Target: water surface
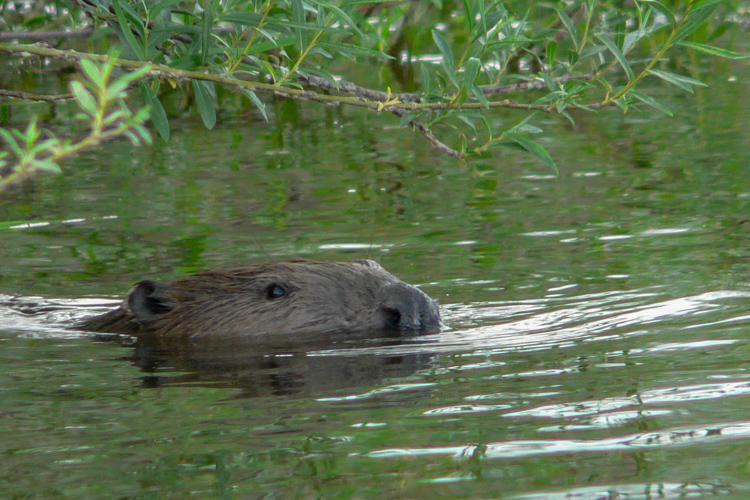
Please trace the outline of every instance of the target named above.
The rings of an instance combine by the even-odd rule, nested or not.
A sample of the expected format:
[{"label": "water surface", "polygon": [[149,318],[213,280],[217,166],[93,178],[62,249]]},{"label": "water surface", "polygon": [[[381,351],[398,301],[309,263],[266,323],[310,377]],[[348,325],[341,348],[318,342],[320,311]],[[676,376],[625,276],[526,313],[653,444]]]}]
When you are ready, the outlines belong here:
[{"label": "water surface", "polygon": [[[65,166],[65,176],[43,178],[2,195],[0,205],[0,447],[3,457],[0,488],[10,497],[404,498],[677,498],[718,495],[740,498],[750,494],[750,370],[750,228],[749,123],[746,65],[716,65],[710,90],[687,97],[659,91],[678,115],[671,120],[646,110],[622,115],[612,110],[578,118],[576,129],[550,116],[544,143],[561,167],[558,177],[530,157],[507,152],[472,160],[464,167],[438,155],[410,131],[394,128],[391,117],[281,102],[270,105],[275,117],[270,127],[254,116],[226,114],[212,133],[187,118],[174,127],[172,141],[137,150],[119,141],[80,156]],[[448,329],[440,334],[402,341],[342,342],[267,353],[235,348],[160,352],[68,329],[76,320],[113,306],[131,284],[145,278],[168,279],[217,265],[264,261],[270,257],[345,260],[370,257],[439,300]]]}]

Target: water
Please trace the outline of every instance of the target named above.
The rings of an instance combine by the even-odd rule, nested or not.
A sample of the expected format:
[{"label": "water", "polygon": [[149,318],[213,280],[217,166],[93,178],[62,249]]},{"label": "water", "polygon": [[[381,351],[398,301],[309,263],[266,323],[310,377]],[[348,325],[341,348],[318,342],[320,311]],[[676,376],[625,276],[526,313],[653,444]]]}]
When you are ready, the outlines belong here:
[{"label": "water", "polygon": [[[0,445],[0,489],[6,497],[265,498],[680,498],[717,495],[741,499],[750,494],[750,340],[750,236],[747,223],[750,202],[748,101],[747,67],[740,62],[712,66],[712,88],[689,97],[662,92],[677,116],[607,111],[579,118],[576,130],[550,117],[545,144],[561,168],[558,177],[530,157],[508,152],[470,160],[465,168],[431,151],[418,136],[394,127],[391,117],[280,102],[271,107],[277,118],[270,127],[250,116],[225,114],[218,130],[208,133],[195,121],[178,122],[172,142],[134,151],[127,143],[113,143],[68,162],[63,177],[45,176],[0,198]],[[297,257],[344,260],[370,257],[439,300],[448,329],[440,334],[415,339],[306,345],[274,353],[236,345],[162,351],[116,338],[95,338],[68,328],[74,321],[112,307],[132,283],[145,278],[168,279],[221,264],[265,261],[267,254],[279,259]]]}]

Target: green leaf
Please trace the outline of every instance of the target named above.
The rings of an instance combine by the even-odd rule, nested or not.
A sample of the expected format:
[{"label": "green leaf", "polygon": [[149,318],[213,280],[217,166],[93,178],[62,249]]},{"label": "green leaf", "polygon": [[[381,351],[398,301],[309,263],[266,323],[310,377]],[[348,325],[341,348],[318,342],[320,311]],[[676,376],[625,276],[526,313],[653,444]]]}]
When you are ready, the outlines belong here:
[{"label": "green leaf", "polygon": [[112,5],[115,11],[119,26],[118,27],[118,34],[122,36],[130,49],[138,60],[144,61],[144,52],[132,32],[129,24],[126,18],[119,0],[112,0]]},{"label": "green leaf", "polygon": [[558,112],[568,119],[571,124],[571,125],[575,126],[575,122],[572,116],[563,108],[558,107]]},{"label": "green leaf", "polygon": [[152,123],[156,128],[163,140],[169,140],[170,134],[169,122],[165,111],[157,96],[158,87],[154,90],[144,81],[141,85],[144,100],[150,108]]},{"label": "green leaf", "polygon": [[120,2],[120,6],[122,9],[126,17],[132,24],[134,29],[141,37],[145,37],[145,33],[146,35],[144,20],[140,14],[126,1],[124,2]]},{"label": "green leaf", "polygon": [[329,9],[334,12],[336,16],[342,23],[347,25],[356,31],[359,35],[364,37],[365,35],[360,29],[357,24],[344,11],[334,4],[330,2],[323,2],[315,0],[310,0],[311,3],[319,5]]},{"label": "green leaf", "polygon": [[323,48],[344,53],[352,54],[356,56],[372,57],[385,60],[394,60],[394,57],[377,50],[355,45],[333,42],[318,42],[317,45]]},{"label": "green leaf", "polygon": [[268,121],[268,117],[265,104],[262,102],[252,90],[241,88],[241,92],[253,102],[253,103],[259,110],[262,114],[265,120]]},{"label": "green leaf", "polygon": [[579,55],[577,51],[570,49],[569,48],[567,52],[568,54],[568,64],[571,66],[575,65],[578,61],[579,59]]},{"label": "green leaf", "polygon": [[471,90],[474,96],[480,103],[484,107],[489,110],[489,103],[481,88],[477,86],[473,86],[475,87]]},{"label": "green leaf", "polygon": [[555,91],[549,93],[546,95],[541,97],[531,104],[535,106],[548,104],[557,100],[567,95],[564,91]]},{"label": "green leaf", "polygon": [[232,12],[228,12],[223,15],[221,19],[222,22],[227,22],[233,24],[238,24],[246,26],[255,27],[259,25],[263,18],[262,14],[258,13]]},{"label": "green leaf", "polygon": [[465,114],[460,114],[456,116],[458,117],[457,118],[462,121],[469,126],[472,130],[475,136],[478,134],[477,130],[476,125],[472,119],[468,116]]},{"label": "green leaf", "polygon": [[97,102],[91,93],[85,89],[82,83],[78,81],[74,81],[70,83],[70,88],[78,104],[84,111],[90,115],[96,115],[97,111]]},{"label": "green leaf", "polygon": [[[131,118],[131,122],[135,124],[139,124],[143,123],[148,120],[151,114],[151,110],[148,106],[143,108],[142,108],[135,113]],[[144,131],[147,129],[143,129]]]},{"label": "green leaf", "polygon": [[18,143],[11,133],[4,129],[0,128],[0,134],[14,154],[19,157],[23,155],[23,152]]},{"label": "green leaf", "polygon": [[141,78],[151,69],[150,64],[132,72],[124,74],[115,80],[107,86],[107,99],[112,99],[118,96],[123,91],[133,82]]},{"label": "green leaf", "polygon": [[189,54],[187,55],[173,60],[168,63],[168,66],[176,69],[187,70],[189,71],[198,68],[201,64],[201,56],[194,54]]},{"label": "green leaf", "polygon": [[422,90],[425,95],[428,95],[430,92],[430,77],[429,72],[427,68],[423,62],[420,66],[421,66],[421,78]]},{"label": "green leaf", "polygon": [[615,57],[618,62],[626,72],[629,81],[632,81],[635,77],[634,73],[629,64],[620,50],[614,42],[605,36],[600,34],[596,34],[596,37],[603,42],[610,51]]},{"label": "green leaf", "polygon": [[128,130],[125,130],[123,133],[128,140],[130,141],[133,146],[138,146],[139,142],[138,138],[135,134]]},{"label": "green leaf", "polygon": [[581,53],[580,60],[582,60],[595,55],[603,52],[607,50],[604,45],[596,45],[594,46],[586,47]]},{"label": "green leaf", "polygon": [[212,129],[216,123],[216,113],[213,101],[212,96],[209,90],[209,82],[205,82],[197,80],[192,80],[192,85],[194,92],[199,113],[207,129]]},{"label": "green leaf", "polygon": [[268,19],[266,22],[265,27],[270,27],[288,34],[291,30],[295,31],[299,30],[308,31],[320,32],[320,31],[333,33],[340,32],[345,35],[347,33],[343,30],[338,28],[321,26],[311,23],[297,22],[286,20],[280,20]]},{"label": "green leaf", "polygon": [[156,17],[160,12],[166,8],[179,3],[184,0],[162,0],[153,5],[149,10],[151,17]]},{"label": "green leaf", "polygon": [[691,34],[701,26],[705,22],[722,0],[707,0],[703,2],[700,2],[700,6],[690,11],[683,23],[674,39],[675,42],[679,42]]},{"label": "green leaf", "polygon": [[535,111],[531,113],[525,118],[520,122],[514,126],[509,130],[505,133],[511,133],[519,131],[523,127],[527,125],[538,113],[539,115],[539,111]]},{"label": "green leaf", "polygon": [[548,43],[546,48],[546,52],[549,69],[549,71],[552,71],[557,48],[557,43],[553,40]]},{"label": "green leaf", "polygon": [[334,86],[335,86],[338,91],[339,87],[339,83],[336,80],[332,74],[326,71],[308,67],[303,70],[299,70],[301,75],[311,74],[320,77],[324,79]]},{"label": "green leaf", "polygon": [[474,57],[470,57],[467,62],[464,68],[463,81],[463,87],[469,91],[474,88],[476,79],[478,74],[481,67],[481,61]]},{"label": "green leaf", "polygon": [[534,39],[521,35],[516,36],[509,36],[499,41],[488,43],[485,48],[485,52],[491,52],[499,48],[506,48],[509,46],[513,46],[522,45],[527,43],[543,41],[539,39]]},{"label": "green leaf", "polygon": [[262,52],[265,52],[273,49],[286,47],[295,44],[297,40],[293,37],[284,37],[274,40],[270,40],[253,44],[250,49],[246,53],[246,55],[251,55]]},{"label": "green leaf", "polygon": [[432,29],[432,35],[435,42],[443,56],[443,61],[447,68],[452,74],[454,71],[454,59],[452,51],[449,45],[442,35],[439,31]]},{"label": "green leaf", "polygon": [[213,16],[212,5],[212,1],[206,1],[203,13],[202,33],[201,40],[201,63],[204,64],[207,62],[210,52],[212,37]]},{"label": "green leaf", "polygon": [[646,3],[664,15],[669,18],[670,24],[673,25],[677,23],[676,18],[673,12],[665,5],[661,2],[654,0],[641,0]]},{"label": "green leaf", "polygon": [[520,146],[526,151],[532,154],[554,170],[557,175],[559,172],[555,163],[547,151],[539,144],[515,133],[506,133],[502,137],[514,142]]},{"label": "green leaf", "polygon": [[415,118],[415,113],[408,112],[403,114],[400,118],[400,127],[404,127],[410,124]]},{"label": "green leaf", "polygon": [[578,37],[576,29],[568,15],[560,8],[555,8],[561,21],[568,31],[573,42],[577,53],[579,49]]},{"label": "green leaf", "polygon": [[168,24],[154,27],[151,31],[151,33],[159,33],[164,32],[172,34],[187,34],[191,36],[202,33],[202,27],[193,25],[185,25],[172,23]]},{"label": "green leaf", "polygon": [[[301,0],[291,0],[292,12],[292,20],[296,23],[302,25],[306,25],[306,18],[303,5]],[[306,43],[306,31],[299,29],[295,29],[298,40],[300,50],[305,47]]]},{"label": "green leaf", "polygon": [[102,73],[97,65],[91,61],[87,59],[81,59],[80,64],[89,81],[98,85],[101,85],[102,79]]},{"label": "green leaf", "polygon": [[528,124],[522,124],[522,125],[515,127],[514,126],[514,131],[520,133],[529,133],[536,134],[541,133],[544,131],[543,130],[535,126]]},{"label": "green leaf", "polygon": [[750,58],[750,55],[746,54],[742,54],[700,43],[687,41],[682,41],[677,44],[683,46],[690,48],[719,57],[736,60]]},{"label": "green leaf", "polygon": [[102,121],[103,124],[108,125],[114,122],[122,119],[126,117],[127,113],[123,110],[117,110],[105,116]]},{"label": "green leaf", "polygon": [[631,96],[648,105],[670,116],[674,116],[670,109],[666,106],[658,102],[651,97],[641,92],[632,89],[629,93]]},{"label": "green leaf", "polygon": [[[141,140],[147,144],[152,144],[151,134],[149,132],[146,128],[140,125],[134,125],[133,128],[138,134],[140,136]],[[148,109],[145,110],[148,111]]]},{"label": "green leaf", "polygon": [[665,71],[652,69],[647,72],[652,74],[668,82],[692,93],[693,91],[693,86],[706,86],[708,85],[698,80],[677,74]]},{"label": "green leaf", "polygon": [[62,172],[58,164],[57,164],[49,160],[34,159],[33,163],[33,167],[38,170],[46,171],[58,174]]}]

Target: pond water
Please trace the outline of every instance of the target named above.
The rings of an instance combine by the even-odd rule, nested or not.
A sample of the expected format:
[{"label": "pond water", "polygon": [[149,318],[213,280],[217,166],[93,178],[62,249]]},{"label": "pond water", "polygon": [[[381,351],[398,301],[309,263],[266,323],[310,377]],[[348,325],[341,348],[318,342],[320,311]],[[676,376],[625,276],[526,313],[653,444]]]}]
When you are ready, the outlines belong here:
[{"label": "pond water", "polygon": [[[500,151],[462,166],[430,150],[423,140],[385,116],[285,102],[268,103],[275,118],[268,125],[253,114],[225,114],[211,133],[191,118],[173,122],[173,140],[138,149],[120,141],[82,155],[65,165],[65,176],[47,176],[0,195],[0,489],[7,497],[136,498],[624,498],[745,497],[750,494],[750,200],[750,97],[747,64],[714,62],[704,76],[712,87],[687,96],[659,87],[650,88],[677,112],[673,119],[646,110],[578,115],[575,130],[556,117],[545,118],[545,146],[560,165],[558,176],[528,155]],[[282,352],[258,352],[247,346],[161,353],[68,329],[77,320],[112,307],[133,283],[145,278],[168,279],[219,265],[266,261],[269,257],[331,260],[371,259],[440,300],[446,331],[417,339],[307,346]]]}]

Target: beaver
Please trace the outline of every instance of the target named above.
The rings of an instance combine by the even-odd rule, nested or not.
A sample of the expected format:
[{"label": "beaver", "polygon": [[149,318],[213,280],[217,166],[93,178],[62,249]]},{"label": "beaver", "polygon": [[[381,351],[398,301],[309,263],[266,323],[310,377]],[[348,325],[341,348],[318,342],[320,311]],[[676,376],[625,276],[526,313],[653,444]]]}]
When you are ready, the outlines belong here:
[{"label": "beaver", "polygon": [[83,322],[78,327],[88,331],[175,338],[182,337],[193,339],[238,337],[248,339],[276,338],[281,337],[318,338],[335,333],[381,335],[390,332],[424,334],[439,332],[441,327],[440,313],[435,301],[419,289],[402,281],[372,260],[361,260],[350,262],[326,262],[295,260],[281,263],[274,262],[206,271],[165,283],[148,280],[142,281],[133,286],[119,308]]}]

